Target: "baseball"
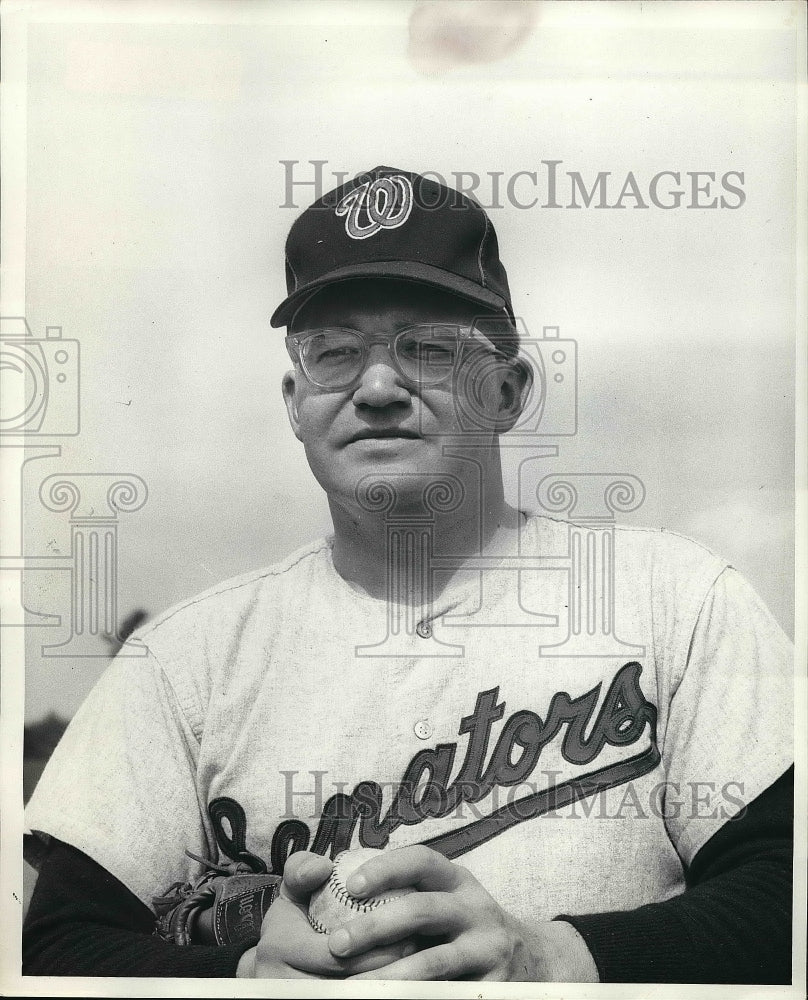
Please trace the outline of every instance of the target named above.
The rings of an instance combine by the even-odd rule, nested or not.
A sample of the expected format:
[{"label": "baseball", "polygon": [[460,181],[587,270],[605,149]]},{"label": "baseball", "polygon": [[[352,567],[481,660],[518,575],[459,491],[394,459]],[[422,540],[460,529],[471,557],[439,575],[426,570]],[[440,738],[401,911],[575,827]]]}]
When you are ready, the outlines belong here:
[{"label": "baseball", "polygon": [[409,894],[415,890],[411,888],[401,888],[377,895],[363,898],[352,896],[346,888],[347,879],[360,865],[384,852],[376,849],[362,848],[341,852],[334,861],[331,876],[321,887],[312,894],[309,905],[308,916],[310,924],[317,932],[327,934],[361,913],[367,912],[387,903],[392,900]]}]

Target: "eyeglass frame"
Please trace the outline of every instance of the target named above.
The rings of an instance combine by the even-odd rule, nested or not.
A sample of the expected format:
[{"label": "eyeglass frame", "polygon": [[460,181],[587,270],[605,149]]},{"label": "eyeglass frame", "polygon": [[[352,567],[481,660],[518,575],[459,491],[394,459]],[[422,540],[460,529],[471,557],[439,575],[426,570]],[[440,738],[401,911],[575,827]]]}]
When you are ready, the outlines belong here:
[{"label": "eyeglass frame", "polygon": [[[292,362],[299,366],[309,383],[317,388],[328,391],[344,391],[358,385],[365,373],[371,346],[384,343],[396,372],[408,382],[419,387],[430,387],[442,384],[454,375],[461,361],[464,346],[473,340],[489,349],[490,353],[510,363],[516,359],[500,350],[474,326],[448,323],[418,323],[409,325],[389,336],[377,336],[369,338],[354,328],[341,326],[323,327],[287,335],[284,341]],[[341,331],[357,335],[365,347],[361,366],[356,376],[344,384],[331,385],[318,382],[310,376],[302,357],[302,345],[308,340],[328,330]],[[422,329],[431,327],[452,327],[456,332],[458,354],[451,368],[442,376],[434,381],[422,382],[404,372],[399,362],[396,345],[400,338],[414,329]]]}]

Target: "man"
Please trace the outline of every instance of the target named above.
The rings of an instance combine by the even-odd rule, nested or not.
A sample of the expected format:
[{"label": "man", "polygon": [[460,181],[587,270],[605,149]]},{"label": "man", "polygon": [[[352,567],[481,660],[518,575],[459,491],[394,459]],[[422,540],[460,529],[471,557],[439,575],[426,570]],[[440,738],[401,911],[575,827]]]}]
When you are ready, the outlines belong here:
[{"label": "man", "polygon": [[[513,307],[493,228],[483,209],[463,196],[408,171],[379,167],[328,193],[297,219],[287,240],[287,296],[271,322],[287,326],[292,369],[282,381],[290,422],[332,510],[333,536],[305,547],[276,566],[230,581],[164,614],[139,633],[149,658],[114,662],[74,720],[30,803],[28,853],[41,869],[26,926],[26,972],[60,974],[568,981],[790,982],[791,746],[791,648],[747,582],[703,546],[664,532],[625,528],[610,534],[573,535],[569,524],[513,509],[504,500],[498,437],[514,425],[531,393],[534,375],[519,351]],[[284,876],[255,941],[222,947],[178,947],[155,938],[152,898],[198,875],[197,857]],[[328,878],[335,854],[359,845],[386,849],[352,876],[347,889],[358,897],[404,886],[418,889],[393,904],[364,912],[328,937],[307,922],[308,897]],[[575,568],[610,575],[613,600],[578,616]],[[591,627],[597,612],[617,623],[621,635]]]}]

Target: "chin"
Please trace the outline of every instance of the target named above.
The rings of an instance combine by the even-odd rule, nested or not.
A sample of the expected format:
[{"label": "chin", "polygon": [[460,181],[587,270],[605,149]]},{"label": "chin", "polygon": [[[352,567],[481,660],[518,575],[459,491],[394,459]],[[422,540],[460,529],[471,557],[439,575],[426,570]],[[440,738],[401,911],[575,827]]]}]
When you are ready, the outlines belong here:
[{"label": "chin", "polygon": [[321,474],[314,473],[321,486],[329,496],[369,512],[386,512],[394,509],[398,513],[424,509],[425,491],[432,486],[442,493],[454,491],[456,482],[459,478],[457,469],[447,467],[445,459],[440,463],[414,462],[391,456],[387,460],[362,463],[351,463],[350,469],[338,470],[333,466]]}]

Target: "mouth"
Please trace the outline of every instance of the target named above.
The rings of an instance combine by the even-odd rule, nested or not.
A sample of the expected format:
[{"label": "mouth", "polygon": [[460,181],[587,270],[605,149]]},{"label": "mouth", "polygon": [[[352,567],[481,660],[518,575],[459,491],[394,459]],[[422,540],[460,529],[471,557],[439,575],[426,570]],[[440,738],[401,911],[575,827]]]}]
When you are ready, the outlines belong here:
[{"label": "mouth", "polygon": [[421,436],[410,430],[399,427],[390,427],[386,428],[365,428],[354,435],[348,440],[349,444],[367,440],[378,441],[390,440],[393,441],[404,439],[417,439]]}]

